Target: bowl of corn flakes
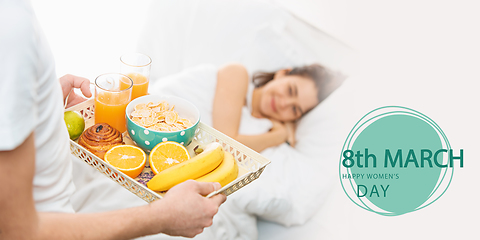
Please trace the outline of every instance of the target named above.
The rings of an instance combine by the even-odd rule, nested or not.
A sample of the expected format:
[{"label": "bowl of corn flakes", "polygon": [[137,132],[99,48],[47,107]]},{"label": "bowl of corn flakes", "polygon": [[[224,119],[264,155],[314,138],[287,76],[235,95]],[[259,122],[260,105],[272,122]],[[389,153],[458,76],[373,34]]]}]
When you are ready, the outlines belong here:
[{"label": "bowl of corn flakes", "polygon": [[195,105],[184,99],[173,96],[147,95],[135,99],[128,104],[126,108],[127,130],[130,137],[136,145],[148,152],[152,150],[157,144],[166,141],[174,141],[186,146],[190,144],[195,136],[198,124],[200,120],[200,113],[198,109]]}]

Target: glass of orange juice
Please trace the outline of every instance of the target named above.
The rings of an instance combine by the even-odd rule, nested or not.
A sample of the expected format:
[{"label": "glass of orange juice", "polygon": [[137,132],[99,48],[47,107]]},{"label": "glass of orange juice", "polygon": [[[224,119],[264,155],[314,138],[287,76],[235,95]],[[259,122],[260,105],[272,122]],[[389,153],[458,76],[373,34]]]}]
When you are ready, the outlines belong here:
[{"label": "glass of orange juice", "polygon": [[121,73],[122,73],[128,76],[133,80],[132,99],[133,100],[138,97],[143,96],[148,94],[149,76],[150,75],[151,63],[152,62],[150,57],[144,54],[138,53],[131,53],[120,56],[121,66]]},{"label": "glass of orange juice", "polygon": [[125,113],[126,107],[131,100],[132,89],[134,84],[132,79],[124,74],[114,73],[110,73],[106,74],[102,74],[95,79],[95,123],[106,123],[123,133],[126,129],[126,120]]}]

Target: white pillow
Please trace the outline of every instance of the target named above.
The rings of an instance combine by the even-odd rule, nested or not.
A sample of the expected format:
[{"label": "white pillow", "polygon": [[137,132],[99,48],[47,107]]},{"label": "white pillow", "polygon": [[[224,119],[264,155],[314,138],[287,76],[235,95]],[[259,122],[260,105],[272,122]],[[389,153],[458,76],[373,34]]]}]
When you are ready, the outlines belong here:
[{"label": "white pillow", "polygon": [[[345,126],[341,122],[348,118],[348,112],[345,110],[351,108],[345,104],[349,102],[342,100],[349,97],[346,93],[351,83],[348,79],[329,96],[318,105],[299,120],[297,124],[296,133],[297,144],[295,148],[301,152],[313,156],[318,156],[319,152],[323,152],[331,149],[330,146],[339,142],[344,141],[347,135],[339,135],[339,131],[343,133],[345,130],[340,127]],[[339,151],[342,149],[335,149]]]}]

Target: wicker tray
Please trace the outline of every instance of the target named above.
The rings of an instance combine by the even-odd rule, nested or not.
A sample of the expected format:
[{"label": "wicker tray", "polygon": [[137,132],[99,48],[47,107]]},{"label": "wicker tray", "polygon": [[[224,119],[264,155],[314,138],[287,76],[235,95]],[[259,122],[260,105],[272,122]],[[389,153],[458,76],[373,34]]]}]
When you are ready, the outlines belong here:
[{"label": "wicker tray", "polygon": [[[210,196],[221,193],[229,195],[258,178],[270,161],[258,153],[227,136],[211,127],[200,122],[195,136],[193,141],[187,148],[192,157],[194,156],[193,149],[198,144],[207,144],[211,142],[218,142],[223,146],[224,150],[232,153],[239,166],[239,173],[237,178],[233,181],[219,190],[210,194]],[[164,192],[156,192],[151,190],[146,187],[146,183],[154,176],[147,161],[145,168],[139,176],[133,179],[119,171],[108,163],[94,155],[74,141],[70,140],[70,148],[72,153],[76,156],[137,196],[147,202],[151,202],[163,198]],[[67,109],[66,111],[72,110],[79,111],[84,117],[86,124],[86,129],[94,124],[94,100],[92,99]],[[125,144],[135,145],[128,135],[125,131],[123,134]]]}]

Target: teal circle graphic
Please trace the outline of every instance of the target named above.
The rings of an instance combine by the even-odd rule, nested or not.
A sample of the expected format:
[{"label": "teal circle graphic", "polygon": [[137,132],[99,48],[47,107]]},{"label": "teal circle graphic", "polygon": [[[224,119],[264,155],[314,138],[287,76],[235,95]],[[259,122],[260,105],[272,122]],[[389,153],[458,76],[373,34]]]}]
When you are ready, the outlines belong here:
[{"label": "teal circle graphic", "polygon": [[447,138],[438,125],[431,119],[419,112],[408,108],[396,106],[388,106],[373,110],[360,119],[351,131],[344,144],[340,158],[340,178],[343,189],[349,198],[357,205],[369,211],[386,216],[396,216],[422,209],[439,199],[447,189],[453,176],[453,166],[448,166],[448,153],[451,148]]}]

